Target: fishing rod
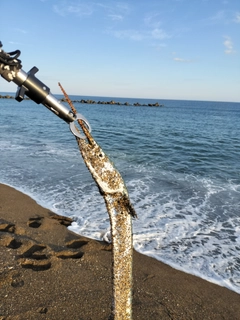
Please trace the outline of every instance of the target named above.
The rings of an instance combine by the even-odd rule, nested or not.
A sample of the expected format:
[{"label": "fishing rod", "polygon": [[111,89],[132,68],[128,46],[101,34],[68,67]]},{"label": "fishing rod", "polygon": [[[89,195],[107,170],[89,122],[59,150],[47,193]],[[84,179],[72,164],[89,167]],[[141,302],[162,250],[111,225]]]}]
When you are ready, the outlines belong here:
[{"label": "fishing rod", "polygon": [[21,51],[17,50],[10,52],[5,52],[2,48],[2,44],[0,40],[0,74],[2,78],[9,82],[14,82],[18,87],[16,93],[15,99],[19,102],[23,100],[25,95],[38,104],[42,104],[70,125],[70,129],[75,136],[81,138],[86,138],[76,129],[74,121],[78,120],[82,120],[87,127],[89,132],[91,132],[91,127],[89,123],[86,118],[82,115],[78,113],[75,114],[74,112],[70,110],[62,103],[51,93],[50,88],[38,79],[35,74],[40,70],[35,66],[29,70],[31,71],[25,72],[22,68],[21,60],[19,58]]}]

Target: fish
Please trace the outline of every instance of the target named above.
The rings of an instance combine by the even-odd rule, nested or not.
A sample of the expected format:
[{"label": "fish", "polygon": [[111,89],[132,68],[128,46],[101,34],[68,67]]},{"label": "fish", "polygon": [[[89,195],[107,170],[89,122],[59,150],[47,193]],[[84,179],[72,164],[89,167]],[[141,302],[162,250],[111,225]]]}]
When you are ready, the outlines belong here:
[{"label": "fish", "polygon": [[[109,320],[132,320],[132,262],[133,250],[132,219],[137,217],[136,211],[130,201],[127,188],[121,175],[115,167],[113,163],[95,140],[91,134],[85,120],[80,117],[78,122],[84,135],[75,135],[81,155],[98,188],[101,195],[103,196],[110,221],[111,229],[112,255],[112,295],[113,293],[111,313]],[[63,88],[60,86],[73,112],[77,114],[76,110]]]}]

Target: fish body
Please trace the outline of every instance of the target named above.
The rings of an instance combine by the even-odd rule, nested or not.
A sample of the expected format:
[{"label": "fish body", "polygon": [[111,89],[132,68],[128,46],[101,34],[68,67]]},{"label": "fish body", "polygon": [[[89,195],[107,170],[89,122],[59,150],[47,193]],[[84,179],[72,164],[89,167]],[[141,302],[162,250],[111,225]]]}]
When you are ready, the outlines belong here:
[{"label": "fish body", "polygon": [[78,115],[76,110],[64,89],[59,82],[59,85],[77,120],[84,134],[83,136],[74,124],[70,125],[70,129],[75,136],[82,156],[85,163],[97,185],[101,194],[104,198],[107,210],[110,218],[112,247],[112,260],[113,296],[112,311],[109,320],[132,320],[132,253],[133,249],[132,236],[132,218],[137,216],[135,211],[130,202],[127,189],[121,176],[110,160],[93,138],[90,133],[89,126],[85,119]]},{"label": "fish body", "polygon": [[104,198],[106,206],[110,219],[111,226],[112,250],[112,254],[113,268],[112,272],[113,280],[113,297],[112,314],[110,319],[119,320],[123,320],[132,319],[132,253],[133,249],[132,240],[132,217],[137,217],[134,209],[130,202],[127,189],[121,176],[110,160],[88,132],[87,139],[81,139],[77,138],[79,148],[85,163],[97,185],[101,194]]}]

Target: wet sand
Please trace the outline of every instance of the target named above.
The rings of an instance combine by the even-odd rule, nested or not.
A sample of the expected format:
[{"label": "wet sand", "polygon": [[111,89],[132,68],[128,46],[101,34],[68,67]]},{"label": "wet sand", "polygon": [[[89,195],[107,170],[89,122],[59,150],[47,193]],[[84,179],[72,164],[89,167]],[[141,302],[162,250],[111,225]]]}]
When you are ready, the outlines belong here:
[{"label": "wet sand", "polygon": [[[59,216],[37,204],[34,200],[10,187],[0,184],[0,320],[36,320],[40,319],[63,320],[95,320],[108,319],[111,308],[111,245],[86,238],[70,232],[66,227],[71,223],[71,219]],[[232,291],[201,279],[174,269],[156,260],[138,253],[134,251],[133,262],[133,319],[162,319],[186,320],[225,319],[240,319],[240,295]]]}]

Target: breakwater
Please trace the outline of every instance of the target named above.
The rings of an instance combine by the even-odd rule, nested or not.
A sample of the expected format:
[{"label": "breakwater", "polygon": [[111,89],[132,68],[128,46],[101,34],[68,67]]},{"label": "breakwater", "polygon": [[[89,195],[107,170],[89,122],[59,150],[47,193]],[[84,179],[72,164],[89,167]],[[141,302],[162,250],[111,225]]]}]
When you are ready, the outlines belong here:
[{"label": "breakwater", "polygon": [[[73,103],[92,104],[114,105],[125,106],[139,106],[158,107],[162,107],[165,105],[158,103],[160,102],[150,103],[144,103],[144,104],[137,102],[130,104],[132,103],[127,102],[121,103],[123,102],[118,102],[113,100],[107,101],[99,101],[101,100],[96,101],[91,99],[82,99],[78,100],[72,100]],[[0,95],[0,99],[15,99],[15,97],[10,95]],[[67,102],[65,98],[63,98],[59,100],[62,102]],[[24,100],[31,100],[30,98],[26,97],[25,96]]]}]

